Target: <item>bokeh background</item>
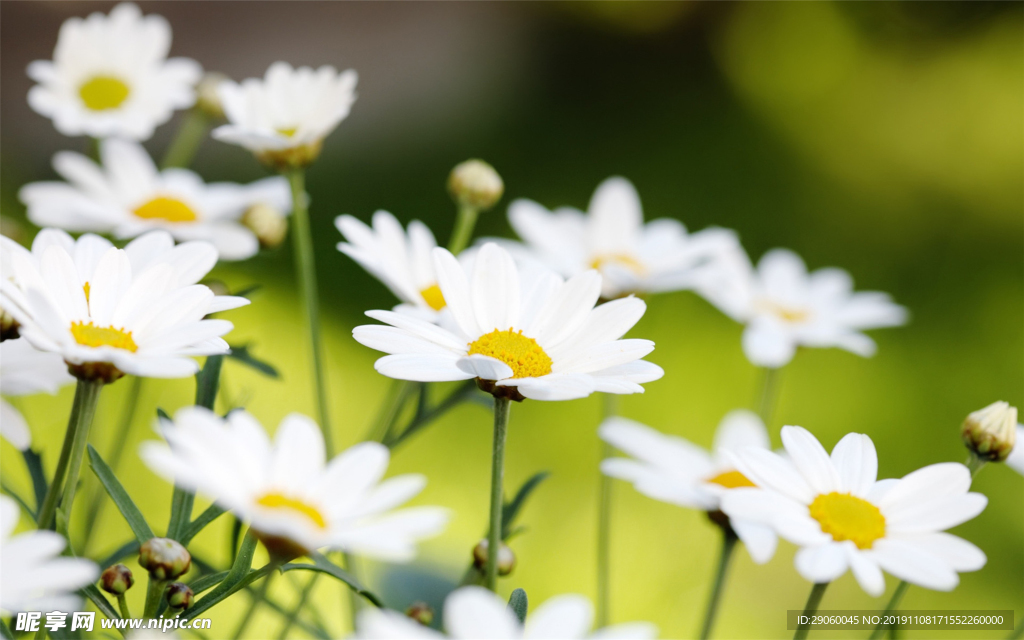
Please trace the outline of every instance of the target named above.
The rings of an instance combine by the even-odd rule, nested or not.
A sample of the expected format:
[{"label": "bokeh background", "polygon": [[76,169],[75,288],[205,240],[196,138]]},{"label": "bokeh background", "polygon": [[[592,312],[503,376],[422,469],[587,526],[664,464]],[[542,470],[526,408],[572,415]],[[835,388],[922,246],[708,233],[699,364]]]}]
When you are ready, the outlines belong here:
[{"label": "bokeh background", "polygon": [[[361,440],[389,386],[371,367],[376,355],[350,338],[364,311],[395,303],[383,287],[335,249],[334,217],[347,212],[367,221],[376,208],[426,221],[444,243],[455,217],[443,185],[449,168],[468,157],[484,157],[503,174],[508,196],[477,227],[481,235],[510,235],[504,212],[512,197],[583,208],[600,179],[625,175],[639,188],[647,217],[678,217],[694,230],[713,224],[735,228],[754,259],[773,246],[792,247],[814,268],[835,265],[850,270],[859,288],[888,291],[913,314],[907,327],[876,332],[879,355],[867,360],[836,350],[802,351],[783,373],[780,403],[770,430],[776,445],[781,424],[805,425],[830,448],[848,431],[867,432],[878,445],[881,477],[897,477],[928,463],[966,458],[957,430],[965,414],[998,399],[1024,403],[1024,6],[1019,3],[853,3],[143,2],[143,10],[165,15],[174,27],[173,55],[187,56],[237,79],[259,75],[275,60],[359,70],[359,99],[308,174],[337,437],[346,446]],[[521,516],[529,530],[512,542],[520,564],[500,589],[526,588],[533,605],[563,591],[594,595],[599,398],[563,403],[528,402],[513,408],[506,475],[509,491],[539,469],[552,471]],[[656,296],[632,335],[653,338],[665,378],[622,402],[622,414],[705,445],[725,412],[754,403],[760,380],[739,349],[741,328],[691,293]],[[396,452],[391,473],[424,472],[431,482],[416,503],[447,505],[454,515],[446,534],[425,544],[414,567],[362,566],[369,581],[396,608],[420,596],[436,602],[459,577],[486,523],[491,417],[482,406],[462,406]],[[613,534],[613,619],[653,620],[666,638],[696,634],[718,550],[718,534],[702,514],[652,501],[619,483]],[[5,2],[0,5],[0,204],[6,234],[31,240],[16,190],[26,182],[55,177],[48,160],[58,149],[86,149],[86,140],[63,138],[26,106],[28,61],[50,57],[60,23],[69,16],[109,10],[113,3]],[[315,411],[288,246],[240,264],[221,265],[214,274],[234,286],[262,284],[251,306],[233,313],[232,343],[252,342],[254,352],[280,369],[281,380],[271,380],[231,362],[225,365],[222,406],[244,405],[271,430],[290,411]],[[954,530],[986,551],[990,562],[949,594],[911,588],[902,605],[908,609],[1012,609],[1024,616],[1024,480],[1008,468],[989,466],[974,483],[991,501],[982,516]],[[801,608],[810,587],[792,569],[793,546],[783,543],[771,564],[756,567],[742,551],[736,557],[715,635],[723,638],[786,637],[785,610]],[[149,419],[157,405],[169,411],[192,402],[192,380],[146,385],[121,474],[128,489],[158,531],[167,520],[171,490],[133,455],[138,442],[153,438]],[[49,464],[56,459],[72,394],[67,388],[54,399],[45,395],[20,401]],[[254,180],[265,171],[243,150],[207,140],[193,166],[208,180]],[[130,383],[122,381],[104,391],[93,435],[96,447],[105,452]],[[828,590],[822,608],[881,609],[889,596],[872,600],[846,575]],[[98,558],[131,538],[128,528],[108,506],[87,551]],[[347,629],[341,588],[323,579],[313,597],[334,636]],[[224,517],[194,542],[197,557],[225,563],[230,525]],[[28,486],[20,456],[5,442],[0,450],[4,482],[25,491]],[[215,636],[231,631],[246,599],[237,597],[213,610]],[[262,608],[250,630],[254,637],[275,637],[281,617]],[[146,145],[160,155],[176,128],[176,118]],[[271,591],[284,604],[295,601],[294,583],[280,579]],[[946,632],[943,637],[1005,637],[1005,632]],[[832,632],[817,636],[863,637],[865,632]],[[140,611],[144,589],[135,589],[130,600]],[[906,632],[906,638],[935,636],[938,632]]]}]

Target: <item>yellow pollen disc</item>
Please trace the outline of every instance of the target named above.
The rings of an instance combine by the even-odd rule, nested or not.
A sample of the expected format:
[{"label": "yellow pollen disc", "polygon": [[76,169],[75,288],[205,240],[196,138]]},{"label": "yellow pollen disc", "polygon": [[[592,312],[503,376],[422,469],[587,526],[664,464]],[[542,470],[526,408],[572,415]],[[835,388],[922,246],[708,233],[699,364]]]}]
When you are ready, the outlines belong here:
[{"label": "yellow pollen disc", "polygon": [[87,305],[89,302],[91,289],[90,285],[87,281],[83,286],[83,289]]},{"label": "yellow pollen disc", "polygon": [[534,339],[522,335],[522,331],[515,331],[510,327],[508,330],[495,330],[480,337],[469,345],[468,355],[480,354],[498,359],[507,364],[513,371],[513,378],[537,377],[550,374],[552,370],[552,360],[537,343]]},{"label": "yellow pollen disc", "polygon": [[145,219],[164,220],[170,222],[192,222],[197,219],[197,215],[188,205],[177,199],[162,196],[153,199],[136,208],[133,213],[138,217]]},{"label": "yellow pollen disc", "polygon": [[318,528],[323,529],[327,528],[326,520],[318,509],[300,500],[278,493],[273,492],[264,495],[256,501],[259,505],[273,509],[289,510],[303,515],[313,522]]},{"label": "yellow pollen disc", "polygon": [[809,319],[810,313],[806,310],[793,307],[789,307],[772,302],[763,302],[760,306],[766,311],[774,315],[783,321],[789,323],[800,323]]},{"label": "yellow pollen disc", "polygon": [[76,321],[71,324],[71,332],[77,343],[84,346],[94,347],[109,346],[129,351],[135,353],[138,348],[132,337],[132,332],[110,326],[106,327],[96,327],[93,322],[84,323],[80,321]]},{"label": "yellow pollen disc", "polygon": [[740,472],[735,470],[720,473],[706,480],[709,483],[717,484],[728,489],[743,487],[755,487],[756,485]]},{"label": "yellow pollen disc", "polygon": [[117,108],[126,100],[130,92],[129,87],[117,77],[99,75],[92,78],[80,86],[79,94],[86,107],[94,111],[102,111]]},{"label": "yellow pollen disc", "polygon": [[420,293],[424,300],[430,307],[436,311],[440,311],[447,305],[438,284],[434,284],[420,291]]},{"label": "yellow pollen disc", "polygon": [[604,254],[594,258],[590,265],[591,269],[601,270],[605,267],[613,265],[623,267],[638,275],[643,275],[646,270],[644,266],[639,260],[628,254]]},{"label": "yellow pollen disc", "polygon": [[818,495],[809,507],[810,515],[820,523],[822,531],[831,535],[835,541],[853,541],[859,549],[871,549],[874,541],[885,536],[885,518],[876,506],[865,500],[846,493],[831,492],[833,493]]},{"label": "yellow pollen disc", "polygon": [[298,127],[291,127],[289,128],[281,128],[275,129],[278,133],[287,137],[293,137],[297,131]]}]

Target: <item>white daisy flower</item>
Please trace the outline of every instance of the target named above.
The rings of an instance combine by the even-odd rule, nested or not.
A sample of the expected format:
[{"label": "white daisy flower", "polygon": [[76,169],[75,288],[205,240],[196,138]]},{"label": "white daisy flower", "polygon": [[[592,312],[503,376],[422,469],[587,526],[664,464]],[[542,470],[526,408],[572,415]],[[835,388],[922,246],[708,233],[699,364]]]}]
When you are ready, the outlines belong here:
[{"label": "white daisy flower", "polygon": [[0,248],[10,256],[14,279],[0,281],[0,305],[20,323],[19,333],[38,349],[59,354],[67,363],[75,376],[112,382],[125,373],[146,377],[184,377],[196,373],[198,365],[190,356],[224,354],[230,349],[221,336],[233,328],[227,320],[204,319],[205,315],[249,303],[243,298],[216,296],[207,286],[195,284],[216,262],[216,251],[208,242],[189,242],[175,247],[168,233],[151,231],[119,250],[97,236],[85,235],[76,242],[59,230],[45,230],[38,235],[30,252],[7,238],[0,238]]},{"label": "white daisy flower", "polygon": [[458,589],[447,596],[444,606],[443,618],[446,635],[423,626],[397,611],[382,609],[365,609],[359,613],[355,637],[364,640],[407,638],[451,638],[473,640],[484,638],[498,640],[539,639],[630,638],[639,640],[657,637],[656,625],[644,622],[627,623],[611,626],[592,632],[593,608],[589,600],[582,595],[566,594],[553,597],[543,603],[521,623],[506,603],[497,595],[479,586],[467,586]]},{"label": "white daisy flower", "polygon": [[[0,393],[9,396],[19,396],[46,393],[54,394],[62,386],[74,382],[74,378],[68,374],[67,367],[60,355],[36,350],[25,338],[0,342]],[[31,445],[31,433],[24,418],[18,410],[4,400],[0,398],[0,435],[21,451],[27,450]]]},{"label": "white daisy flower", "polygon": [[73,231],[92,231],[112,234],[119,238],[131,238],[154,229],[165,229],[179,240],[206,240],[212,243],[223,260],[238,260],[250,257],[258,251],[259,243],[255,234],[240,221],[244,213],[255,204],[263,202],[282,212],[291,211],[291,198],[289,186],[283,177],[270,177],[245,186],[229,183],[205,183],[199,175],[187,169],[171,168],[160,171],[141,144],[115,139],[103,140],[100,148],[101,166],[79,153],[61,152],[55,155],[52,166],[67,182],[50,181],[31,183],[23,187],[19,194],[26,206],[29,219],[38,226],[51,226]]},{"label": "white daisy flower", "polygon": [[251,151],[264,162],[276,166],[302,166],[312,161],[318,154],[323,140],[348,115],[355,98],[356,72],[350,69],[340,73],[333,67],[326,65],[314,70],[308,67],[292,68],[288,63],[278,61],[270,66],[263,79],[251,78],[239,84],[229,81],[222,82],[218,89],[228,123],[213,130],[213,136],[220,140],[241,146]]},{"label": "white daisy flower", "polygon": [[732,518],[748,519],[771,526],[778,535],[801,547],[794,560],[798,572],[813,583],[828,583],[851,569],[860,586],[873,597],[885,593],[883,570],[905,581],[931,589],[949,591],[959,583],[958,572],[979,570],[986,562],[985,554],[976,546],[944,531],[976,516],[987,506],[986,496],[969,492],[972,477],[967,467],[958,463],[932,464],[899,479],[876,481],[877,459],[873,443],[867,435],[852,433],[844,436],[829,455],[815,437],[802,427],[784,426],[781,433],[788,458],[766,450],[747,449],[733,456],[738,469],[759,488],[739,488],[725,493],[721,509]]},{"label": "white daisy flower", "polygon": [[143,16],[135,4],[123,3],[116,6],[108,16],[97,12],[85,19],[71,18],[62,24],[52,61],[35,61],[28,66],[28,75],[38,84],[29,91],[28,102],[35,111],[52,119],[58,131],[67,136],[88,135],[99,139],[114,136],[136,140],[145,140],[152,136],[155,127],[169,120],[175,110],[190,107],[195,101],[194,87],[202,73],[201,65],[187,58],[167,58],[171,43],[171,29],[166,20],[158,15]]},{"label": "white daisy flower", "polygon": [[393,378],[426,382],[477,379],[482,388],[517,399],[565,400],[585,397],[595,392],[626,394],[644,392],[641,384],[661,378],[662,368],[641,359],[655,348],[650,340],[620,339],[642,316],[647,306],[632,296],[595,307],[601,291],[601,277],[595,270],[586,271],[565,281],[551,273],[526,287],[509,252],[490,242],[480,249],[469,276],[451,252],[441,248],[433,249],[434,271],[455,327],[448,329],[411,316],[388,311],[371,311],[366,314],[391,326],[363,325],[352,332],[357,342],[389,354],[375,362],[376,371]]},{"label": "white daisy flower", "polygon": [[446,305],[434,269],[432,252],[437,246],[434,235],[428,227],[418,220],[410,221],[407,232],[390,212],[381,210],[374,213],[371,227],[348,214],[335,218],[335,225],[348,242],[338,242],[337,249],[351,258],[385,285],[402,303],[393,310],[415,315],[433,323]]},{"label": "white daisy flower", "polygon": [[[725,416],[717,428],[711,453],[678,436],[665,435],[645,425],[620,417],[610,417],[599,428],[600,438],[634,458],[608,458],[601,463],[601,471],[607,475],[631,482],[638,491],[649,497],[672,504],[713,513],[720,510],[722,496],[733,488],[756,486],[735,468],[727,453],[751,447],[766,451],[770,449],[768,433],[761,419],[755,413],[745,410],[734,410]],[[761,523],[740,519],[730,519],[729,524],[745,545],[754,561],[761,565],[770,560],[776,549],[777,537],[771,528]]]},{"label": "white daisy flower", "polygon": [[567,206],[551,212],[534,201],[519,199],[510,204],[508,215],[511,226],[533,252],[551,268],[568,278],[588,269],[598,269],[603,277],[602,297],[612,299],[633,293],[653,293],[692,288],[701,280],[701,273],[725,251],[738,245],[735,233],[714,227],[690,235],[682,223],[673,219],[657,219],[645,224],[639,197],[632,183],[623,178],[613,177],[602,182],[592,196],[587,214]]},{"label": "white daisy flower", "polygon": [[781,367],[791,360],[798,346],[819,347],[838,347],[865,357],[874,355],[876,344],[860,331],[868,329],[902,325],[907,321],[907,309],[892,302],[888,294],[877,292],[854,292],[852,279],[848,273],[836,268],[823,268],[809,274],[801,258],[789,250],[775,249],[764,255],[755,270],[745,252],[738,248],[716,263],[712,276],[704,279],[698,289],[707,299],[732,318],[747,325],[743,335],[743,349],[749,360],[755,365],[773,368]]},{"label": "white daisy flower", "polygon": [[139,453],[152,469],[167,479],[206,496],[246,521],[267,547],[279,555],[295,557],[325,547],[389,561],[408,561],[415,557],[417,541],[441,533],[448,519],[447,511],[437,507],[417,507],[394,510],[422,491],[427,478],[412,473],[381,481],[389,463],[389,451],[382,445],[371,442],[359,443],[326,463],[322,434],[313,420],[295,413],[282,420],[272,443],[259,423],[244,410],[234,411],[225,419],[202,407],[188,407],[178,411],[173,422],[163,421],[160,428],[170,447],[154,442],[144,443]]},{"label": "white daisy flower", "polygon": [[6,496],[0,496],[0,611],[8,615],[23,611],[74,611],[80,608],[81,598],[73,592],[98,578],[99,568],[87,559],[61,557],[60,553],[66,547],[66,539],[53,531],[31,531],[12,536],[19,519],[19,511],[14,501]]},{"label": "white daisy flower", "polygon": [[1004,462],[1019,473],[1024,475],[1024,425],[1018,424],[1016,427],[1016,442],[1014,447],[1010,454]]}]

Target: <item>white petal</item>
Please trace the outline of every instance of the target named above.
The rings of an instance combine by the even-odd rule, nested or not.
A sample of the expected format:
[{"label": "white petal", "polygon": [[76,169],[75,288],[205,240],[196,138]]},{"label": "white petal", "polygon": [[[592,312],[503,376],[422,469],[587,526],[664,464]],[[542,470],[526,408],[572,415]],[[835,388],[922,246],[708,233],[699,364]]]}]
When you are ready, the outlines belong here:
[{"label": "white petal", "polygon": [[744,543],[751,558],[757,564],[765,564],[772,558],[777,547],[778,538],[774,531],[768,526],[741,519],[730,519],[730,523],[740,539]]},{"label": "white petal", "polygon": [[818,494],[827,494],[841,489],[839,475],[828,454],[818,440],[808,431],[802,427],[792,426],[784,426],[781,431],[781,438],[791,462],[800,472],[814,492]]},{"label": "white petal", "polygon": [[479,354],[469,355],[458,359],[457,364],[458,368],[473,377],[494,381],[507,379],[513,377],[513,370],[504,362],[495,358]]},{"label": "white petal", "polygon": [[958,574],[947,564],[935,556],[917,548],[912,544],[905,541],[885,538],[876,540],[872,548],[872,555],[883,569],[896,577],[916,585],[935,590],[949,591],[956,587],[959,582]]},{"label": "white petal", "polygon": [[592,625],[594,613],[593,607],[587,598],[574,594],[564,594],[549,599],[542,604],[527,618],[523,635],[524,639],[539,640],[568,640],[586,637]]},{"label": "white petal", "polygon": [[476,377],[472,374],[467,373],[458,366],[459,356],[453,355],[415,354],[396,354],[382,357],[376,361],[374,366],[377,371],[383,375],[397,379],[426,382],[464,380]]},{"label": "white petal", "polygon": [[827,583],[833,581],[845,573],[848,567],[848,561],[846,553],[842,545],[830,542],[818,546],[806,547],[799,550],[795,557],[795,565],[801,576],[814,583]]},{"label": "white petal", "polygon": [[473,271],[471,290],[471,298],[477,323],[483,333],[487,333],[495,329],[506,330],[517,326],[519,320],[520,298],[520,285],[518,273],[514,261],[509,253],[494,243],[486,243],[479,251]]},{"label": "white petal", "polygon": [[874,597],[881,596],[885,590],[885,582],[883,574],[877,563],[870,554],[860,552],[853,543],[849,542],[844,544],[851,570],[860,586],[870,595]]},{"label": "white petal", "polygon": [[447,597],[444,607],[444,622],[446,630],[451,637],[463,640],[511,640],[521,636],[521,628],[518,621],[502,599],[482,587],[468,586],[456,590]]},{"label": "white petal", "polygon": [[742,338],[744,352],[750,362],[758,366],[773,368],[778,368],[788,363],[795,354],[796,342],[778,321],[770,318],[757,317],[745,329]]},{"label": "white petal", "polygon": [[956,571],[961,572],[975,571],[980,569],[987,563],[987,558],[984,552],[973,544],[957,536],[943,532],[936,532],[906,538],[907,542],[919,549],[940,559]]},{"label": "white petal", "polygon": [[848,491],[857,497],[866,497],[875,483],[877,475],[877,455],[872,440],[865,434],[849,433],[840,440],[834,448],[831,455],[832,462],[839,474],[841,485],[844,491]]}]

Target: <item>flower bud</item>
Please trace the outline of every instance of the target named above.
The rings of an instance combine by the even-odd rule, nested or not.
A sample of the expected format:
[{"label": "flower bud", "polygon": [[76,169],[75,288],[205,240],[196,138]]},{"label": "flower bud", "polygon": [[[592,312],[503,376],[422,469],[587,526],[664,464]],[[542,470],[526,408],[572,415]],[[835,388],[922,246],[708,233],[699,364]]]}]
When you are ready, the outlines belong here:
[{"label": "flower bud", "polygon": [[227,76],[218,72],[206,72],[196,86],[196,107],[211,118],[220,119],[224,117],[223,107],[219,92],[220,85],[229,79]]},{"label": "flower bud", "polygon": [[257,203],[251,207],[244,213],[241,222],[255,234],[262,248],[269,249],[275,248],[283,242],[287,234],[288,228],[288,220],[282,212],[271,206],[264,203]]},{"label": "flower bud", "polygon": [[406,616],[420,623],[421,625],[429,627],[433,622],[434,618],[434,610],[424,602],[418,601],[409,606],[405,613]]},{"label": "flower bud", "polygon": [[[516,558],[512,550],[506,544],[501,543],[499,547],[498,556],[498,575],[503,576],[509,575],[515,567],[516,563]],[[474,547],[473,552],[474,565],[479,571],[484,571],[487,565],[489,544],[487,539],[483,539]]]},{"label": "flower bud", "polygon": [[481,211],[487,210],[497,203],[504,191],[504,185],[500,176],[491,165],[481,160],[471,159],[459,164],[451,171],[448,181],[448,190],[452,197],[458,204],[471,207]]},{"label": "flower bud", "polygon": [[173,582],[168,587],[166,594],[168,604],[171,608],[184,610],[192,606],[194,598],[194,594],[191,588],[186,584],[179,582]]},{"label": "flower bud", "polygon": [[172,580],[184,574],[190,569],[191,559],[189,552],[177,541],[167,538],[151,538],[140,547],[139,564],[149,571],[151,577],[160,580]]},{"label": "flower bud", "polygon": [[962,436],[967,447],[978,456],[980,460],[995,462],[1003,462],[1013,449],[1016,441],[1017,409],[1006,402],[999,401],[968,415],[962,426]]},{"label": "flower bud", "polygon": [[101,587],[104,591],[117,596],[122,595],[134,585],[134,579],[131,570],[123,564],[118,563],[107,568],[101,575]]}]

